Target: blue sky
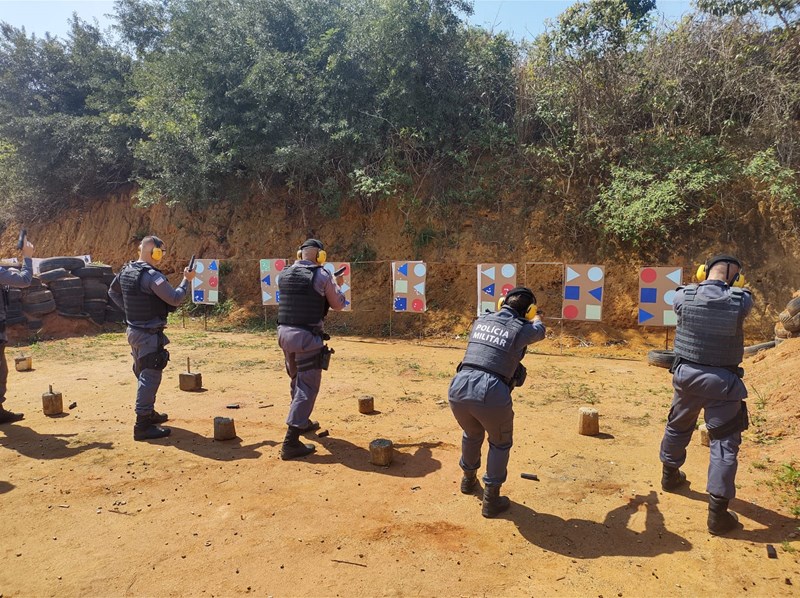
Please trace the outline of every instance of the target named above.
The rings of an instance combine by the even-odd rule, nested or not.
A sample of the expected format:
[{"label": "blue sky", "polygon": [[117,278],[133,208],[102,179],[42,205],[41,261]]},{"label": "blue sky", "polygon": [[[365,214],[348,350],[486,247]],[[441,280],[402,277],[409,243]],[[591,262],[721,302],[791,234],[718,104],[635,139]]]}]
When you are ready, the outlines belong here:
[{"label": "blue sky", "polygon": [[[0,0],[0,20],[5,21],[16,27],[25,27],[26,31],[41,36],[46,32],[63,37],[67,29],[67,21],[74,11],[83,19],[89,21],[97,19],[102,29],[108,27],[112,21],[103,15],[113,12],[114,1],[110,0]],[[574,0],[475,0],[475,12],[470,21],[489,29],[508,32],[516,39],[530,39],[542,31],[546,19],[555,19]],[[669,20],[676,20],[691,9],[690,2],[682,0],[658,0],[658,10]]]}]

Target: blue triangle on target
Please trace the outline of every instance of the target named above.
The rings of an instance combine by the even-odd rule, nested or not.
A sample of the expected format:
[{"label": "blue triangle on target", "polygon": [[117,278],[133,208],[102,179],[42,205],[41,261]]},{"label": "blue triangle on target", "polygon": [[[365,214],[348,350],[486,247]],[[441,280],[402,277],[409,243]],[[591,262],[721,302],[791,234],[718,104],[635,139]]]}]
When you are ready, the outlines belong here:
[{"label": "blue triangle on target", "polygon": [[408,263],[403,263],[402,265],[398,267],[398,272],[406,276],[408,275]]},{"label": "blue triangle on target", "polygon": [[491,296],[495,296],[495,284],[491,284],[486,287],[482,289],[483,292]]},{"label": "blue triangle on target", "polygon": [[655,314],[652,314],[640,308],[639,311],[639,322],[640,324],[649,320],[653,318]]},{"label": "blue triangle on target", "polygon": [[263,281],[267,286],[271,286],[270,277],[270,275],[267,275],[266,277],[262,279],[262,283]]},{"label": "blue triangle on target", "polygon": [[218,269],[216,261],[212,261],[208,268],[211,270],[216,270]]},{"label": "blue triangle on target", "polygon": [[587,292],[593,297],[599,301],[603,301],[602,300],[603,287],[598,287]]}]

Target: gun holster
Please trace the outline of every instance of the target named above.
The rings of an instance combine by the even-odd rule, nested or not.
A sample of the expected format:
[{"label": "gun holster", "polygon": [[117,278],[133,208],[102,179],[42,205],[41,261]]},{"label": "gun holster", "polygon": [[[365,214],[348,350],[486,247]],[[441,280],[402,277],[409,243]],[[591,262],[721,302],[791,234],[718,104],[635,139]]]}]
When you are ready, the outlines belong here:
[{"label": "gun holster", "polygon": [[515,370],[511,378],[509,386],[511,390],[517,387],[521,387],[526,380],[527,376],[527,370],[524,365],[520,363]]},{"label": "gun holster", "polygon": [[330,363],[331,355],[335,353],[334,349],[330,348],[326,345],[320,350],[319,359],[319,365],[320,369],[324,370],[328,370]]},{"label": "gun holster", "polygon": [[740,411],[729,421],[717,427],[707,429],[708,435],[710,439],[715,440],[722,439],[733,434],[749,429],[749,415],[746,401],[742,399]]},{"label": "gun holster", "polygon": [[146,369],[163,370],[167,367],[170,357],[169,351],[164,347],[163,340],[163,334],[159,332],[159,343],[156,351],[139,358],[138,363],[138,367],[139,371]]}]

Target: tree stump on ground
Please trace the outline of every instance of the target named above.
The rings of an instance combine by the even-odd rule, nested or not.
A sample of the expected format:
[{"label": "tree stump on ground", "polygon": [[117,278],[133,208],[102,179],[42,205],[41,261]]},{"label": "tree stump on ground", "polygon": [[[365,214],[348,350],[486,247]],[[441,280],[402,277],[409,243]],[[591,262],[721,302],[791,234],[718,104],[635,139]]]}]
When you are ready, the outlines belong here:
[{"label": "tree stump on ground", "polygon": [[385,439],[375,439],[369,444],[370,456],[370,460],[372,464],[380,466],[388,466],[391,464],[393,456],[393,444],[391,440]]},{"label": "tree stump on ground", "polygon": [[62,393],[53,391],[51,384],[49,387],[49,391],[42,394],[43,411],[45,415],[50,416],[58,415],[63,413],[63,406]]},{"label": "tree stump on ground", "polygon": [[199,373],[192,373],[190,370],[190,360],[187,356],[187,371],[179,374],[179,388],[183,391],[198,391],[202,389],[202,375]]},{"label": "tree stump on ground", "polygon": [[15,365],[16,371],[21,372],[28,371],[32,369],[32,356],[20,356],[15,358]]},{"label": "tree stump on ground", "polygon": [[214,417],[214,439],[220,441],[228,440],[236,438],[236,434],[234,422],[233,418],[221,417]]},{"label": "tree stump on ground", "polygon": [[363,396],[358,399],[358,407],[359,413],[364,414],[369,414],[374,412],[374,398],[371,396]]},{"label": "tree stump on ground", "polygon": [[710,439],[707,428],[706,424],[701,424],[698,429],[700,433],[700,441],[701,445],[706,447],[710,447]]}]

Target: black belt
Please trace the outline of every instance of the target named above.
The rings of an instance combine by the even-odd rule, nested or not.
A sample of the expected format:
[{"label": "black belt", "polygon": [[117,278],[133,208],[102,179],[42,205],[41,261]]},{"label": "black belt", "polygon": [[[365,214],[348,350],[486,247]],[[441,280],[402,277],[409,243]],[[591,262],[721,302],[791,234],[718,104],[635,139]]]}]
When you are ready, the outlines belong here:
[{"label": "black belt", "polygon": [[496,372],[484,367],[476,365],[470,364],[462,364],[462,369],[466,369],[482,371],[493,375],[497,377],[502,381],[508,386],[510,386],[511,380],[507,378]]},{"label": "black belt", "polygon": [[744,369],[737,365],[721,365],[705,364],[692,361],[679,356],[676,356],[675,360],[671,369],[673,373],[679,364],[687,364],[706,367],[718,367],[722,369],[725,369],[735,374],[740,378],[743,378],[744,374]]}]

